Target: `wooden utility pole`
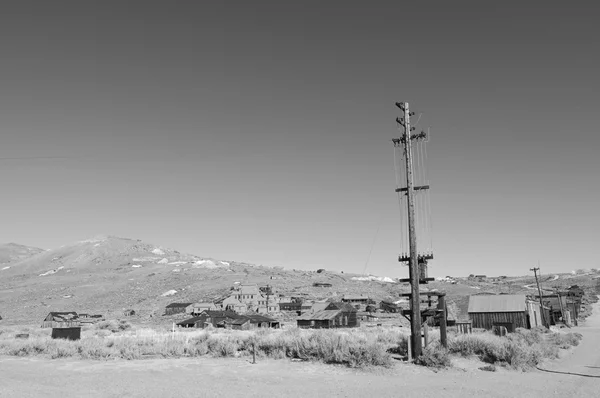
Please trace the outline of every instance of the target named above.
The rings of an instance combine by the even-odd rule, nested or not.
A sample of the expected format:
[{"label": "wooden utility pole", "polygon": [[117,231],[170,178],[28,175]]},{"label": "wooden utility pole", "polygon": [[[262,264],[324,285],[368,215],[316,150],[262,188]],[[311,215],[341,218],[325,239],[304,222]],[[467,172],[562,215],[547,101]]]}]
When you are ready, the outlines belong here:
[{"label": "wooden utility pole", "polygon": [[[540,268],[539,267],[535,267],[529,270],[533,271],[535,276],[537,286],[539,294],[540,302],[541,307],[540,308],[541,316],[543,325],[546,326],[546,322],[544,312],[543,297],[542,295],[540,286],[537,273],[538,272]],[[548,325],[549,327],[549,322]]]},{"label": "wooden utility pole", "polygon": [[411,307],[411,338],[412,358],[416,358],[420,356],[422,352],[421,327],[420,299],[419,290],[419,269],[415,223],[414,192],[412,153],[412,141],[411,132],[415,128],[411,128],[410,121],[411,114],[409,108],[409,102],[395,104],[404,112],[404,120],[399,121],[404,127],[403,141],[406,166],[406,189],[408,213],[408,226],[409,248],[410,259],[409,264],[409,276],[411,287],[411,295],[410,299]]}]

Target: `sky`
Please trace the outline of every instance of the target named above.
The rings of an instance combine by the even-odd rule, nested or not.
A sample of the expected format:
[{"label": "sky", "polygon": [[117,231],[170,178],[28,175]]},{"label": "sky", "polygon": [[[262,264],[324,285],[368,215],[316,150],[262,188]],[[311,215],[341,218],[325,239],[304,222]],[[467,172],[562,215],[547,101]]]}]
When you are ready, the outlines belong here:
[{"label": "sky", "polygon": [[477,2],[231,1],[22,1],[4,5],[0,20],[0,176],[2,224],[0,242],[13,242],[49,249],[102,234],[132,238],[202,256],[296,269],[318,269],[406,278],[408,269],[399,262],[401,220],[396,193],[392,139],[400,136],[395,120],[400,114],[394,103],[405,100],[420,117],[419,128],[429,128],[428,158],[434,259],[429,264],[429,276],[526,275],[539,264],[542,274],[600,267],[594,248],[599,239],[600,168],[598,122],[600,53],[596,50],[600,36],[595,7]]}]

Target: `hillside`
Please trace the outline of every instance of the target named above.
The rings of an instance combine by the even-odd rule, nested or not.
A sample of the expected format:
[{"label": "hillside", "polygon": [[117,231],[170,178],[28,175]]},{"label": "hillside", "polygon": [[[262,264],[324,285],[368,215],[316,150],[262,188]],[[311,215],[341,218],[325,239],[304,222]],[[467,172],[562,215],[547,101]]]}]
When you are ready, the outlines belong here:
[{"label": "hillside", "polygon": [[33,247],[26,246],[13,243],[8,243],[6,244],[0,244],[0,270],[15,263],[36,255],[40,253],[44,252],[44,249]]},{"label": "hillside", "polygon": [[[0,302],[5,323],[37,324],[50,311],[75,311],[104,314],[118,318],[124,309],[134,309],[140,316],[136,319],[142,322],[159,322],[165,306],[172,301],[189,302],[214,299],[227,294],[234,282],[268,284],[274,287],[277,292],[285,294],[302,294],[309,298],[326,298],[346,294],[367,293],[377,299],[397,297],[394,290],[398,288],[397,284],[374,281],[356,281],[351,279],[354,275],[325,272],[320,273],[264,267],[233,261],[227,261],[181,253],[175,250],[146,243],[138,240],[107,236],[101,236],[43,252],[13,264],[0,275]],[[331,288],[312,287],[314,282],[327,282],[332,284]],[[162,296],[172,290],[176,290],[175,294]]]},{"label": "hillside", "polygon": [[[46,251],[33,248],[29,251],[25,246],[12,245],[10,267],[0,271],[0,312],[4,324],[38,325],[49,311],[73,311],[102,314],[109,317],[121,318],[124,309],[134,309],[137,314],[132,320],[139,323],[168,324],[170,318],[162,316],[165,306],[172,302],[193,302],[216,299],[227,294],[235,282],[271,285],[277,293],[316,299],[339,298],[345,294],[365,294],[376,300],[398,300],[398,293],[410,291],[408,284],[389,283],[389,278],[358,280],[362,276],[335,272],[287,270],[280,267],[272,268],[181,253],[176,250],[135,240],[111,236],[101,236]],[[438,281],[421,286],[422,290],[440,290],[447,292],[450,319],[463,319],[467,316],[468,296],[479,292],[508,293],[535,293],[533,276],[481,282],[470,281],[465,278],[454,278],[454,282]],[[587,274],[567,274],[542,276],[543,287],[581,285],[590,295],[597,293],[598,273],[591,271]],[[332,287],[313,287],[314,282],[328,282]]]}]

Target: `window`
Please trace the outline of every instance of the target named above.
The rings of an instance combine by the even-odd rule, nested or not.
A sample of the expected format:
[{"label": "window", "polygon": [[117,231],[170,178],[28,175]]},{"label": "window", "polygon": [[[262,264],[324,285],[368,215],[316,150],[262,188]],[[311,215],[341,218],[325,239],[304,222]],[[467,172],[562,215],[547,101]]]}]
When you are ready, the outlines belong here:
[{"label": "window", "polygon": [[315,321],[313,320],[311,320],[310,325],[314,327],[315,325]]},{"label": "window", "polygon": [[344,325],[347,326],[348,326],[348,316],[344,316]]}]

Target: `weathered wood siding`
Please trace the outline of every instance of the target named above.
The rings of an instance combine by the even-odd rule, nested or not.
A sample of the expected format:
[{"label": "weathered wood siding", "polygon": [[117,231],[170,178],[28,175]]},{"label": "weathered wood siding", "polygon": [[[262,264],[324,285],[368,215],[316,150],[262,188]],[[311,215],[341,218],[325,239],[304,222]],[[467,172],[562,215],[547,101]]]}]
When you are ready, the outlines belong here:
[{"label": "weathered wood siding", "polygon": [[77,321],[73,320],[73,321],[64,322],[48,321],[43,321],[41,328],[61,328],[80,327],[81,323],[77,320]]},{"label": "weathered wood siding", "polygon": [[300,328],[312,328],[316,329],[327,328],[343,328],[358,327],[360,324],[357,314],[357,312],[341,312],[333,318],[329,319],[310,321],[312,320],[297,320],[297,326]]},{"label": "weathered wood siding", "polygon": [[472,328],[482,328],[491,330],[494,322],[504,323],[513,322],[516,328],[529,328],[527,313],[528,312],[525,311],[521,312],[504,312],[482,313],[469,313],[469,317],[472,322]]}]

